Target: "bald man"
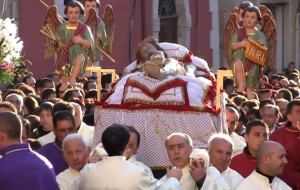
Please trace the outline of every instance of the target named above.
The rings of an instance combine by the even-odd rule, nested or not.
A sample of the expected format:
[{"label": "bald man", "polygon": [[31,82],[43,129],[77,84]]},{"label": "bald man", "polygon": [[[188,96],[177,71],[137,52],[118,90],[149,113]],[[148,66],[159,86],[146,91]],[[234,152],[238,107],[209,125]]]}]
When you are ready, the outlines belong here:
[{"label": "bald man", "polygon": [[280,179],[275,176],[282,174],[287,163],[286,154],[285,150],[282,145],[276,142],[272,141],[264,141],[259,148],[256,153],[258,165],[258,168],[251,173],[235,190],[248,190],[246,189],[253,190],[251,189],[260,190],[270,189],[283,190],[291,190],[291,188],[284,182]]}]

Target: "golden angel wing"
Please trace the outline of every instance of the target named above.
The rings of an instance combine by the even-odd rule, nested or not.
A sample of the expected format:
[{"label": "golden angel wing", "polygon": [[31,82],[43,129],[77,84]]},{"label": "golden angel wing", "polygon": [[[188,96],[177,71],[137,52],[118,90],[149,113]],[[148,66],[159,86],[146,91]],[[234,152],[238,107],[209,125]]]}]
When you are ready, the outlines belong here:
[{"label": "golden angel wing", "polygon": [[227,64],[229,68],[231,67],[230,52],[230,44],[229,44],[232,37],[235,31],[239,28],[238,23],[238,15],[233,10],[229,17],[228,21],[225,28],[224,37],[224,49],[226,56],[227,60]]},{"label": "golden angel wing", "polygon": [[275,64],[277,45],[277,33],[275,20],[270,10],[265,6],[261,5],[260,8],[262,16],[262,19],[260,23],[262,27],[261,26],[261,30],[265,35],[267,39],[268,47],[268,58],[266,64],[267,66],[271,68],[275,68]]},{"label": "golden angel wing", "polygon": [[85,24],[90,27],[92,34],[95,40],[97,39],[97,15],[96,10],[92,8],[89,13],[89,16],[86,21]]},{"label": "golden angel wing", "polygon": [[[275,20],[273,15],[271,11],[270,12],[269,8],[264,5],[260,5],[259,8],[262,16],[266,15],[266,14],[270,16],[273,20]],[[262,25],[263,20],[261,20],[260,23]]]},{"label": "golden angel wing", "polygon": [[107,4],[105,7],[104,12],[102,18],[102,19],[105,24],[106,31],[107,37],[107,46],[104,47],[104,51],[108,53],[111,53],[112,51],[112,47],[114,36],[115,25],[114,22],[114,17],[113,10],[111,5]]},{"label": "golden angel wing", "polygon": [[57,28],[62,22],[58,16],[58,13],[57,6],[53,5],[54,6],[49,6],[48,11],[46,16],[44,25],[40,31],[41,33],[45,35],[45,58],[47,59],[51,57],[55,54],[54,42],[56,39],[55,33]]}]

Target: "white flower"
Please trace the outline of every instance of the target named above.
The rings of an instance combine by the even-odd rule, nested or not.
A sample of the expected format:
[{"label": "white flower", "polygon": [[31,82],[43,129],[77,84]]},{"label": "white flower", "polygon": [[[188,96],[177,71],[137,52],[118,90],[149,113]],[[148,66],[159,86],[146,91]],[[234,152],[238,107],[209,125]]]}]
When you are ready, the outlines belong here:
[{"label": "white flower", "polygon": [[19,59],[23,47],[23,43],[17,35],[17,26],[12,21],[15,19],[11,19],[7,18],[4,20],[0,19],[0,40],[4,39],[4,43],[3,44],[0,48],[2,49],[2,51],[4,54],[8,53],[6,57],[4,57],[2,61],[5,61],[9,63],[14,59]]},{"label": "white flower", "polygon": [[8,55],[2,60],[9,63],[13,60],[11,59],[18,59],[20,58],[20,54],[22,50],[23,46],[23,43],[17,35],[17,28],[16,24],[12,23],[13,19],[6,18],[5,20],[0,19],[0,39],[1,41],[4,37],[4,42],[1,48],[2,48],[4,53],[8,53]]}]

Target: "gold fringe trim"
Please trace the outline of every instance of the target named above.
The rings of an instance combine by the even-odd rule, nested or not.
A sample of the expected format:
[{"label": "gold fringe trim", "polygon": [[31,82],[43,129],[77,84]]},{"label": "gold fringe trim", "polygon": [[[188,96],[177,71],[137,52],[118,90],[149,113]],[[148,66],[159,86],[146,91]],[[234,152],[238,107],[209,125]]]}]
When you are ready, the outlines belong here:
[{"label": "gold fringe trim", "polygon": [[155,170],[160,170],[170,168],[172,167],[172,165],[169,165],[165,166],[149,166],[150,169]]},{"label": "gold fringe trim", "polygon": [[184,101],[180,102],[181,101],[177,102],[173,101],[172,102],[170,101],[158,102],[154,102],[146,101],[134,98],[128,98],[130,99],[126,99],[126,101],[124,100],[125,103],[134,103],[146,105],[166,105],[166,106],[170,105],[174,105],[178,106],[185,105],[185,102]]}]

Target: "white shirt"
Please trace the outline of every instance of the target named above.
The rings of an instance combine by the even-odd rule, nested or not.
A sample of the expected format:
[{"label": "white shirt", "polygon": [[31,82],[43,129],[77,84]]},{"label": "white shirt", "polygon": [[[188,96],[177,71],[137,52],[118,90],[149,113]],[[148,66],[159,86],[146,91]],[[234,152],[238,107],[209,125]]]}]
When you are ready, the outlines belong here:
[{"label": "white shirt", "polygon": [[244,179],[239,173],[234,170],[232,170],[232,169],[228,167],[225,171],[221,172],[221,174],[225,180],[228,185],[229,185],[230,189],[234,190]]},{"label": "white shirt", "polygon": [[[212,166],[208,168],[206,177],[203,185],[201,189],[202,190],[227,190],[231,189],[229,187],[220,173],[215,167]],[[189,164],[182,169],[183,175],[180,180],[180,190],[198,190],[196,183],[190,174],[189,169]],[[167,178],[165,176],[160,179],[161,183],[165,183]]]},{"label": "white shirt", "polygon": [[[125,160],[125,157],[121,156],[112,156],[94,164],[88,164],[82,169],[80,173],[80,177],[76,181],[73,189],[84,190],[94,190],[98,189],[105,190],[138,190],[142,189],[153,190],[164,190],[168,189],[166,186],[148,174],[146,170],[131,163]],[[177,187],[176,190],[179,190],[179,181],[175,178],[169,178],[168,183],[172,184],[171,187]]]},{"label": "white shirt", "polygon": [[38,138],[37,140],[41,145],[42,146],[46,145],[46,144],[54,142],[55,138],[55,135],[52,130],[51,132],[43,136]]},{"label": "white shirt", "polygon": [[89,148],[90,147],[92,147],[93,143],[94,134],[95,128],[88,125],[83,122],[82,122],[77,133],[83,136],[87,140]]},{"label": "white shirt", "polygon": [[244,179],[236,189],[237,190],[272,190],[270,189],[277,190],[292,190],[287,184],[275,176],[270,185],[269,181],[270,180],[266,177],[258,173],[254,170],[248,177]]},{"label": "white shirt", "polygon": [[244,148],[246,145],[245,139],[241,136],[234,132],[232,132],[230,136],[231,140],[232,140],[234,145],[233,149],[233,153],[232,157],[233,157],[238,154],[242,153]]},{"label": "white shirt", "polygon": [[72,184],[79,178],[80,174],[80,172],[69,167],[69,168],[65,170],[58,175],[56,176],[56,180],[59,186],[60,190],[69,190]]},{"label": "white shirt", "polygon": [[136,160],[136,155],[132,155],[128,160],[128,161],[137,166],[140,167],[144,168],[148,173],[149,175],[153,176],[153,174],[150,168],[141,162],[140,162]]},{"label": "white shirt", "polygon": [[275,124],[271,130],[270,129],[269,134],[271,134],[279,127]]}]

